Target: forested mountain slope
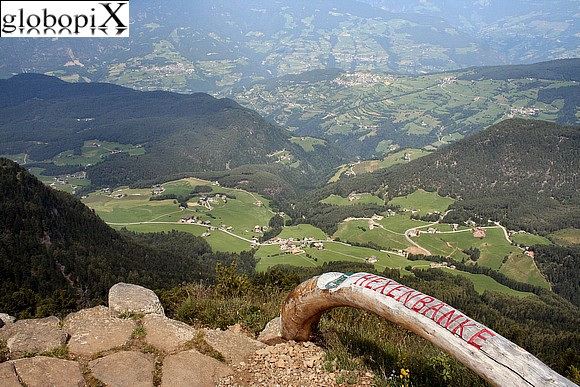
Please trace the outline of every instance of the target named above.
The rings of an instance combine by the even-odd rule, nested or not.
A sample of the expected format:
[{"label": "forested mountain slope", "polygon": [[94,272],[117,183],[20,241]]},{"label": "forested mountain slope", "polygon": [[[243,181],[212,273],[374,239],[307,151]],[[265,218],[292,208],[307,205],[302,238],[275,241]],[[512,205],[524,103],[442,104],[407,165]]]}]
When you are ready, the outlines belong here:
[{"label": "forested mountain slope", "polygon": [[69,194],[50,189],[17,164],[5,158],[0,158],[0,271],[0,310],[19,316],[43,315],[76,308],[77,302],[85,305],[104,300],[110,286],[119,281],[131,282],[154,288],[163,288],[175,286],[183,281],[213,278],[217,259],[228,263],[234,255],[214,254],[204,239],[188,235],[178,235],[160,237],[150,236],[137,240],[127,235],[122,235],[110,228],[93,212]]},{"label": "forested mountain slope", "polygon": [[331,190],[345,196],[353,191],[364,192],[377,191],[391,197],[407,194],[419,188],[462,199],[454,205],[456,211],[449,214],[460,218],[475,214],[486,220],[491,219],[499,221],[511,228],[522,229],[534,232],[547,232],[568,227],[580,227],[580,199],[578,181],[580,170],[580,128],[533,120],[514,119],[504,121],[467,138],[450,145],[431,154],[398,167],[344,180],[323,190],[318,196],[325,197]]},{"label": "forested mountain slope", "polygon": [[[56,78],[35,74],[22,74],[0,82],[0,154],[9,155],[25,153],[28,161],[45,162],[42,167],[47,168],[54,167],[48,160],[67,150],[79,155],[85,143],[97,140],[126,144],[141,148],[145,154],[131,156],[126,152],[109,155],[101,162],[88,168],[88,176],[96,186],[129,184],[141,180],[152,180],[182,172],[219,171],[250,164],[276,163],[275,152],[285,150],[291,155],[294,167],[301,171],[308,171],[334,161],[326,146],[321,145],[316,148],[330,157],[322,159],[311,156],[298,145],[291,142],[289,132],[266,121],[256,113],[228,99],[216,99],[206,94],[199,93],[186,95],[166,92],[142,92],[107,84],[69,84]],[[66,165],[66,173],[82,170],[82,166]]]}]

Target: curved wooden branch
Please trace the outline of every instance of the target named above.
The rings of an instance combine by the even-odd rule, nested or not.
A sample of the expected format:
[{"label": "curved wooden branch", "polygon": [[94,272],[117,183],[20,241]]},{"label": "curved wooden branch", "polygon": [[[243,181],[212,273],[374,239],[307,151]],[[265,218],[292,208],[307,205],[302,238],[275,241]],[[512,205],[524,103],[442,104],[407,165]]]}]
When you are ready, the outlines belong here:
[{"label": "curved wooden branch", "polygon": [[334,272],[324,274],[306,281],[294,289],[284,302],[281,314],[280,327],[283,339],[304,341],[310,338],[324,312],[334,307],[348,306],[372,312],[413,332],[437,345],[489,382],[498,386],[575,386],[572,382],[555,372],[531,354],[490,329],[466,316],[456,309],[430,296],[400,284],[393,280],[367,273],[344,274]]}]

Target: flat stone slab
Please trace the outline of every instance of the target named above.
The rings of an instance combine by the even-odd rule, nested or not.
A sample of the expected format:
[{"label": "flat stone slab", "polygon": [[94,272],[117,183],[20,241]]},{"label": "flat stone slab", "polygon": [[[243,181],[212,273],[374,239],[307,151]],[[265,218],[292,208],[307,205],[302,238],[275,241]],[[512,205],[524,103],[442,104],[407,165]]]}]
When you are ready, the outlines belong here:
[{"label": "flat stone slab", "polygon": [[130,340],[133,331],[136,326],[136,321],[129,319],[123,319],[110,317],[108,308],[103,306],[96,307],[69,314],[65,319],[65,329],[70,336],[68,347],[70,353],[80,355],[90,355],[124,345]]},{"label": "flat stone slab", "polygon": [[164,310],[157,296],[153,291],[138,285],[123,283],[118,283],[110,288],[108,298],[110,315],[116,317],[124,313],[145,314],[154,314],[165,315]]},{"label": "flat stone slab", "polygon": [[14,366],[17,374],[26,386],[48,386],[71,387],[76,387],[85,386],[85,381],[79,363],[73,361],[41,356],[21,359],[13,361]]},{"label": "flat stone slab", "polygon": [[66,332],[59,327],[60,321],[56,316],[39,319],[30,319],[20,320],[14,323],[10,323],[4,326],[0,331],[0,339],[5,340],[11,354],[17,356],[27,353],[39,353],[49,351],[61,345],[66,343],[68,336]]},{"label": "flat stone slab", "polygon": [[164,352],[169,353],[176,351],[188,341],[196,337],[197,331],[192,327],[184,323],[170,319],[164,316],[152,314],[148,314],[143,319],[143,324],[146,334],[145,339],[147,343]]},{"label": "flat stone slab", "polygon": [[234,331],[229,329],[225,331],[217,330],[206,330],[205,335],[205,339],[213,348],[221,353],[229,364],[238,364],[247,361],[257,350],[266,346],[265,344],[249,337],[243,333]]},{"label": "flat stone slab", "polygon": [[211,387],[215,386],[220,378],[233,374],[233,370],[225,364],[213,358],[204,355],[195,350],[190,350],[167,356],[164,360],[162,372],[162,387]]},{"label": "flat stone slab", "polygon": [[128,386],[141,387],[148,387],[153,386],[153,381],[154,361],[153,356],[139,352],[131,351],[122,351],[88,362],[93,375],[107,386],[112,387],[124,387]]},{"label": "flat stone slab", "polygon": [[16,373],[15,368],[12,362],[6,362],[4,363],[0,363],[0,386],[5,387],[22,387],[19,381]]}]

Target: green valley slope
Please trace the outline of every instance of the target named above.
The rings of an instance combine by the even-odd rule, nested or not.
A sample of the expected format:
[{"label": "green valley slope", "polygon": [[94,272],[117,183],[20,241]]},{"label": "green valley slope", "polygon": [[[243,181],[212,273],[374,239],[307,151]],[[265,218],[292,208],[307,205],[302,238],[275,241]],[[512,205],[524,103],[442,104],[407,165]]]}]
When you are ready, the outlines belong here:
[{"label": "green valley slope", "polygon": [[[289,132],[266,121],[256,113],[228,99],[217,99],[202,93],[187,95],[165,92],[141,92],[108,84],[70,84],[53,77],[34,74],[22,74],[0,82],[0,154],[10,156],[23,154],[28,166],[37,166],[50,169],[53,175],[85,170],[95,186],[131,184],[141,180],[158,181],[172,175],[199,172],[232,170],[247,164],[272,164],[264,169],[275,175],[294,169],[298,175],[332,166],[338,159],[324,143],[315,144],[316,152],[308,152],[292,141]],[[95,165],[82,164],[72,165],[66,159],[83,153],[83,147],[100,145],[97,141],[107,141],[142,149],[136,154],[115,149]],[[287,156],[283,164],[275,154],[283,150]],[[53,160],[56,156],[66,160],[55,167]]]},{"label": "green valley slope", "polygon": [[515,117],[539,119],[573,125],[580,122],[580,77],[580,59],[567,59],[530,65],[478,67],[450,72],[411,76],[359,71],[343,72],[335,70],[317,71],[257,82],[248,87],[236,90],[234,96],[238,102],[291,129],[298,135],[322,138],[341,146],[350,157],[377,158],[399,148],[427,147],[433,149],[455,141],[505,119]]},{"label": "green valley slope", "polygon": [[[322,189],[311,198],[316,202],[333,193],[346,197],[351,192],[377,192],[390,198],[411,193],[418,189],[437,192],[444,196],[450,195],[461,200],[452,206],[455,210],[450,215],[449,221],[458,223],[470,217],[480,217],[485,221],[493,219],[511,228],[543,233],[571,227],[580,228],[580,207],[577,178],[580,167],[580,131],[578,127],[560,125],[542,121],[514,119],[504,121],[467,138],[461,140],[428,155],[396,167],[343,180]],[[313,218],[313,207],[305,201],[298,213],[308,219]]]},{"label": "green valley slope", "polygon": [[[111,286],[119,281],[136,283],[153,288],[166,288],[178,285],[183,281],[210,280],[215,276],[215,261],[221,261],[227,264],[237,255],[213,253],[205,240],[190,235],[164,234],[151,235],[140,238],[120,234],[105,224],[95,213],[69,194],[48,188],[22,167],[8,159],[0,158],[0,270],[0,310],[21,317],[59,313],[75,309],[77,302],[85,305],[102,302]],[[240,257],[238,266],[250,261],[249,270],[253,271],[254,262],[250,256]]]}]

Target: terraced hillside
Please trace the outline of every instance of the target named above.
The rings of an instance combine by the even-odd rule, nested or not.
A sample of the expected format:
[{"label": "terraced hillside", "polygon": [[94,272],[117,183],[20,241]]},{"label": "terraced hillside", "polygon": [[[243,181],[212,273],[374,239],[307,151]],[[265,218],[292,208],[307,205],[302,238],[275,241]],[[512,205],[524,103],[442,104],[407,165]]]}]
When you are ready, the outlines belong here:
[{"label": "terraced hillside", "polygon": [[242,104],[295,131],[296,135],[319,137],[338,144],[353,157],[375,158],[402,148],[425,147],[432,150],[508,118],[519,117],[545,120],[574,125],[580,122],[580,88],[579,81],[580,59],[541,63],[527,66],[510,66],[474,68],[459,71],[416,76],[398,76],[384,73],[321,71],[312,72],[255,83],[235,93],[235,99]]}]

